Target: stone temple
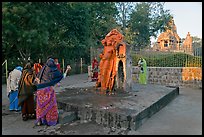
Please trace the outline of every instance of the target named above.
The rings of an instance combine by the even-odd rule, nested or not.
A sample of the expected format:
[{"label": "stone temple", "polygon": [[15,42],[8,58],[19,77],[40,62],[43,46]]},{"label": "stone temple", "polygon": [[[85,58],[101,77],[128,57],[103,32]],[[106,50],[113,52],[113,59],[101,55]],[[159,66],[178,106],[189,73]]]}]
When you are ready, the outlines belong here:
[{"label": "stone temple", "polygon": [[160,51],[165,51],[178,52],[182,52],[190,54],[193,54],[192,41],[192,36],[191,38],[189,31],[184,41],[183,42],[177,33],[177,28],[174,22],[173,18],[171,18],[169,22],[167,24],[165,28],[165,32],[161,33],[158,37],[157,39],[157,43],[154,45],[153,50]]}]

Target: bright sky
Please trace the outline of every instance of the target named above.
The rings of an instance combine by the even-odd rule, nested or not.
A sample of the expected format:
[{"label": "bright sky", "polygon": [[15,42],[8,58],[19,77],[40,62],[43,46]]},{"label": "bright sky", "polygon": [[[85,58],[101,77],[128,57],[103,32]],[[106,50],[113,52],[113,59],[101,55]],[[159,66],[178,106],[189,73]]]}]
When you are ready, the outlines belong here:
[{"label": "bright sky", "polygon": [[177,32],[181,39],[182,38],[186,38],[187,33],[190,32],[191,36],[197,36],[200,38],[202,38],[202,2],[165,2],[164,7],[167,11],[167,9],[170,10],[170,13],[173,14],[174,20],[174,22],[177,27]]}]

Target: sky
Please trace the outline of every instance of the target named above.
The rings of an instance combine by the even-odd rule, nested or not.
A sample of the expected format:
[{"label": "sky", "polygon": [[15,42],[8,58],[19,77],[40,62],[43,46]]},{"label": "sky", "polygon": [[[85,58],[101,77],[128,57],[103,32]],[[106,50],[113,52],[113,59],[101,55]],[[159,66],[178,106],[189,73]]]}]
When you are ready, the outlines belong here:
[{"label": "sky", "polygon": [[[165,2],[164,7],[164,9],[169,10],[170,10],[170,13],[173,14],[174,20],[174,22],[177,28],[177,32],[180,38],[186,38],[187,33],[190,32],[191,36],[196,36],[200,38],[202,38],[202,2]],[[152,41],[155,41],[155,39],[152,39]]]}]

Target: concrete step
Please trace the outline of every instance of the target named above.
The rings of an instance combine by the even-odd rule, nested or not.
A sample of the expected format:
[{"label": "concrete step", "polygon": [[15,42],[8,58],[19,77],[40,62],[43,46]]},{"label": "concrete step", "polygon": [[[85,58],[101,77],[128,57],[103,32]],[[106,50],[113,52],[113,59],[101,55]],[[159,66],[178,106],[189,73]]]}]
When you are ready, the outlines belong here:
[{"label": "concrete step", "polygon": [[73,111],[67,112],[61,109],[59,111],[59,124],[67,124],[71,123],[76,120],[78,119],[77,116],[76,112]]}]

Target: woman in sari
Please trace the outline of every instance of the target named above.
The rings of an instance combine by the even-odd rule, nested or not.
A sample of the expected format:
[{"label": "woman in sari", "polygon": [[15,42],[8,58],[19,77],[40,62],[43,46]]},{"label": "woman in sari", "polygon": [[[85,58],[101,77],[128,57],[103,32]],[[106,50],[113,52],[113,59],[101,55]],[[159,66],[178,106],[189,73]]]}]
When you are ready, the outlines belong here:
[{"label": "woman in sari", "polygon": [[147,84],[147,66],[146,62],[144,58],[140,58],[138,64],[139,68],[140,66],[139,80],[139,84]]},{"label": "woman in sari", "polygon": [[35,119],[36,115],[35,116],[34,96],[34,92],[37,90],[35,84],[34,86],[34,81],[36,76],[34,71],[30,62],[24,66],[21,78],[19,82],[19,91],[18,98],[19,100],[18,105],[22,107],[22,119],[25,121],[29,119]]},{"label": "woman in sari", "polygon": [[58,110],[57,106],[56,95],[53,86],[59,82],[63,77],[62,73],[58,70],[56,65],[53,59],[51,58],[49,58],[46,63],[40,71],[37,76],[36,81],[38,83],[37,86],[37,90],[36,109],[36,120],[35,124],[38,125],[45,124],[51,126],[53,126],[57,124],[58,118]]},{"label": "woman in sari", "polygon": [[97,57],[95,57],[92,62],[92,73],[93,71],[92,81],[97,81],[98,79],[98,68],[99,64],[96,58]]},{"label": "woman in sari", "polygon": [[22,69],[24,69],[20,66],[17,66],[16,68],[9,73],[9,77],[7,79],[7,95],[9,99],[10,103],[9,108],[10,111],[20,111],[21,109],[22,108],[18,106],[18,83],[20,79],[22,74]]}]

